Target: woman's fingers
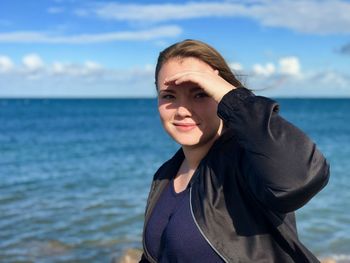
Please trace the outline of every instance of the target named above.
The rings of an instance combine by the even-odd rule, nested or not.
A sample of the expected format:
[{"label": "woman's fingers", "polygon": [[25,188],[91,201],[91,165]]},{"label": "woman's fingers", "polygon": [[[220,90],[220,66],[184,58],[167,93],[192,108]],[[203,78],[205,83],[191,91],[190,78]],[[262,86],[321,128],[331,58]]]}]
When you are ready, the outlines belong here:
[{"label": "woman's fingers", "polygon": [[191,82],[197,84],[196,78],[195,77],[188,74],[182,76],[180,76],[173,82],[177,85],[180,85],[187,82]]},{"label": "woman's fingers", "polygon": [[180,72],[172,76],[168,77],[164,80],[164,84],[167,85],[173,84],[176,85],[180,85],[184,83],[189,82],[193,83],[197,85],[205,91],[208,95],[212,97],[219,102],[224,95],[231,90],[236,88],[221,77],[218,70],[214,70],[210,72],[184,71]]},{"label": "woman's fingers", "polygon": [[185,82],[193,82],[197,83],[198,81],[198,79],[196,75],[201,74],[200,72],[196,72],[184,71],[186,72],[181,72],[169,77],[168,77],[164,80],[164,84],[169,84],[173,83],[176,85],[178,85]]}]

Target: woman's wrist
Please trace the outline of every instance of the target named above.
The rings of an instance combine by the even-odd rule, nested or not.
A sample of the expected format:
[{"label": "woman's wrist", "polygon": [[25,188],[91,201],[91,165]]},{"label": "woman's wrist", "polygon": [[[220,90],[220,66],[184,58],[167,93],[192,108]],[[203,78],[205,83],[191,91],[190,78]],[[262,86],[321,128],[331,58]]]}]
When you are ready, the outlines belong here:
[{"label": "woman's wrist", "polygon": [[218,103],[220,103],[220,102],[225,95],[231,91],[237,88],[231,85],[230,86],[232,87],[226,87],[221,89],[217,92],[215,93],[217,94],[213,95],[214,100]]}]

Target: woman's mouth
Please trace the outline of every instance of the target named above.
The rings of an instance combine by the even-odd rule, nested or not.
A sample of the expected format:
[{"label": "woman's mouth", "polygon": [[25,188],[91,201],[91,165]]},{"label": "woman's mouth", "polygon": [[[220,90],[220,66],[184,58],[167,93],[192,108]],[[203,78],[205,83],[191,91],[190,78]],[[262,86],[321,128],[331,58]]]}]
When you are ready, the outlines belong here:
[{"label": "woman's mouth", "polygon": [[180,123],[176,122],[178,123],[173,123],[173,124],[176,128],[177,130],[182,131],[189,131],[197,127],[199,125],[195,123]]}]

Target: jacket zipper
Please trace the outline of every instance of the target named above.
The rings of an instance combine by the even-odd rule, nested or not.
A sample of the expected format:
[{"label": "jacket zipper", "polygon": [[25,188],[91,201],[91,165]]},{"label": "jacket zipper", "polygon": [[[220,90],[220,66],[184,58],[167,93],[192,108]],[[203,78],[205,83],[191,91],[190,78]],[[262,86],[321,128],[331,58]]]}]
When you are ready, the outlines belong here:
[{"label": "jacket zipper", "polygon": [[219,252],[211,243],[205,235],[201,229],[194,216],[192,205],[192,185],[190,188],[190,208],[192,217],[197,227],[201,234],[207,242],[211,247],[222,259],[225,263],[229,263],[224,257],[223,255],[219,253]]}]

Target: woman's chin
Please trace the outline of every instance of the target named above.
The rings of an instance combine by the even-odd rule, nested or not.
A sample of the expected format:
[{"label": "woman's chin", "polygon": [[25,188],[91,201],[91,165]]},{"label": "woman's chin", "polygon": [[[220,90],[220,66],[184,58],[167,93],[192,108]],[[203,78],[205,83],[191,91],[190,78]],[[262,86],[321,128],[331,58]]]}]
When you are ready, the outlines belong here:
[{"label": "woman's chin", "polygon": [[176,140],[178,144],[179,144],[184,147],[194,147],[200,144],[200,141],[199,140],[195,140],[191,139],[193,140]]}]

